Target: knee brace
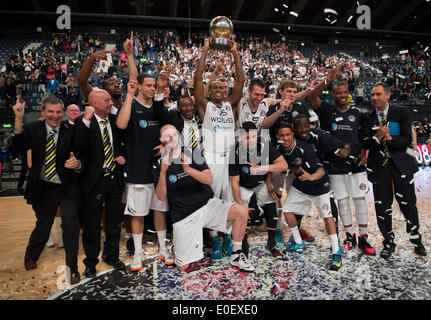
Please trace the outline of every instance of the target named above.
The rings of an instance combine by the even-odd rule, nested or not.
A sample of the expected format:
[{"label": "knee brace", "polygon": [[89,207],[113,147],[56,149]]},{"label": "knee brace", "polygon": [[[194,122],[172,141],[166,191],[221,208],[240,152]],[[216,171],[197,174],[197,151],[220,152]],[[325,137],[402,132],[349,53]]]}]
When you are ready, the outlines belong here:
[{"label": "knee brace", "polygon": [[341,219],[344,226],[347,226],[352,225],[352,215],[350,207],[350,202],[348,197],[337,201],[339,202],[338,203],[338,206],[339,216]]},{"label": "knee brace", "polygon": [[353,201],[354,202],[356,218],[359,225],[367,225],[368,223],[368,208],[366,202],[365,197],[360,197],[362,198],[354,198]]}]

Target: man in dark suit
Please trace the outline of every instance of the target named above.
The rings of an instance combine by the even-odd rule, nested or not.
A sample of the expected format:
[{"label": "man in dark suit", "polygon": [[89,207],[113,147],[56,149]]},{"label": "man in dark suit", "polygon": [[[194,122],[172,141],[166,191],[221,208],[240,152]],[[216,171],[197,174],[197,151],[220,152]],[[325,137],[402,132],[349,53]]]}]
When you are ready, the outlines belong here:
[{"label": "man in dark suit", "polygon": [[415,158],[407,152],[412,140],[411,123],[407,109],[389,104],[389,99],[391,94],[389,86],[385,83],[376,83],[371,92],[371,99],[375,109],[366,117],[362,128],[364,135],[362,147],[369,150],[367,168],[369,181],[373,183],[373,189],[378,226],[384,238],[383,243],[384,247],[381,253],[382,258],[388,259],[395,250],[395,236],[392,230],[392,206],[394,193],[399,205],[400,209],[406,220],[409,239],[414,244],[414,252],[421,256],[426,256],[426,251],[422,243],[419,231],[419,219],[416,204],[416,199],[413,175],[418,169]]},{"label": "man in dark suit", "polygon": [[125,264],[119,260],[119,245],[122,219],[123,215],[121,198],[124,187],[123,178],[121,167],[125,162],[124,157],[120,155],[123,149],[123,138],[116,124],[116,117],[110,113],[113,102],[109,93],[104,90],[93,90],[89,95],[89,105],[85,109],[85,113],[76,119],[75,124],[76,133],[75,138],[75,148],[82,154],[83,168],[80,178],[84,199],[83,230],[83,245],[86,256],[83,263],[87,266],[84,275],[89,278],[96,276],[96,267],[100,250],[101,225],[102,209],[104,204],[106,213],[106,233],[104,262],[120,270],[125,270]]},{"label": "man in dark suit", "polygon": [[200,136],[201,123],[195,111],[193,98],[185,95],[179,97],[177,103],[177,110],[168,110],[164,104],[164,90],[169,87],[169,75],[166,73],[161,73],[157,81],[157,85],[156,94],[154,98],[154,110],[157,117],[162,125],[171,124],[176,128],[181,135],[182,146],[194,148],[199,144]]},{"label": "man in dark suit", "polygon": [[44,120],[31,122],[22,127],[25,103],[21,103],[19,96],[14,106],[15,122],[16,146],[22,153],[31,150],[31,164],[25,195],[27,202],[33,206],[37,219],[35,228],[31,234],[25,255],[25,266],[28,271],[37,267],[36,262],[40,256],[48,239],[58,206],[60,206],[63,217],[62,223],[64,247],[66,252],[66,264],[70,269],[70,283],[74,284],[80,281],[80,275],[78,271],[77,258],[79,247],[79,206],[82,202],[77,173],[73,170],[80,168],[80,162],[74,155],[73,144],[74,128],[67,123],[62,121],[63,115],[63,103],[58,97],[47,97],[42,100],[41,110]]}]

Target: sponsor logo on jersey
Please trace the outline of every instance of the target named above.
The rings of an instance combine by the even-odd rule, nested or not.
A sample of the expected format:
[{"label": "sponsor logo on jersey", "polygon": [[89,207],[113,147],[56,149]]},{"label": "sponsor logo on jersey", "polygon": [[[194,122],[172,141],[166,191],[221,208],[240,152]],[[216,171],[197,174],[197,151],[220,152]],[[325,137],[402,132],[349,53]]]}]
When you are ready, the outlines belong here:
[{"label": "sponsor logo on jersey", "polygon": [[355,122],[356,121],[356,117],[353,115],[349,115],[348,119],[349,119],[350,122]]},{"label": "sponsor logo on jersey", "polygon": [[148,126],[148,122],[145,120],[140,120],[139,123],[140,127],[145,128]]},{"label": "sponsor logo on jersey", "polygon": [[332,131],[336,131],[338,127],[339,126],[335,123],[332,123]]},{"label": "sponsor logo on jersey", "polygon": [[176,183],[178,179],[176,175],[174,174],[173,174],[169,176],[169,181],[172,183]]},{"label": "sponsor logo on jersey", "polygon": [[214,117],[211,117],[211,121],[217,123],[226,123],[230,124],[233,123],[233,119],[231,118]]}]

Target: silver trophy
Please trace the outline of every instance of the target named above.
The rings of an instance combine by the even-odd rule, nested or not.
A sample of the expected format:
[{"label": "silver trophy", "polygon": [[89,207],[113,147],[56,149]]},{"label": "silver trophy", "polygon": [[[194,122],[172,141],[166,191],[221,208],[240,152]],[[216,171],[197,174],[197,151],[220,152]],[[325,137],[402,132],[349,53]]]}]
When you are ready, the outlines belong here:
[{"label": "silver trophy", "polygon": [[212,49],[219,50],[230,50],[232,43],[230,40],[233,33],[233,26],[232,21],[228,18],[224,16],[216,16],[210,23],[210,35],[212,39],[210,45]]}]

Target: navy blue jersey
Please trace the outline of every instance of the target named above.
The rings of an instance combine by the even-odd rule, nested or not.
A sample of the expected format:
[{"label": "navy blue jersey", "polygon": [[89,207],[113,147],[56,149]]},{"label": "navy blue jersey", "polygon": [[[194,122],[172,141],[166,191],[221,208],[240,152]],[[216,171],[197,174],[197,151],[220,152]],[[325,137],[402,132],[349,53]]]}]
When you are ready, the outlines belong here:
[{"label": "navy blue jersey", "polygon": [[[298,103],[293,103],[290,110],[286,110],[282,113],[274,124],[269,130],[272,143],[276,146],[278,145],[276,137],[276,130],[278,126],[281,122],[287,122],[292,124],[295,117],[299,114],[304,114],[308,117],[310,117],[309,113],[308,108]],[[268,117],[275,113],[281,107],[280,103],[270,107],[267,112],[266,117]]]},{"label": "navy blue jersey", "polygon": [[131,106],[131,112],[128,126],[125,131],[126,157],[125,171],[126,175],[125,179],[126,183],[143,184],[153,183],[152,169],[153,157],[155,153],[154,148],[160,144],[160,124],[154,112],[153,106],[149,107],[144,106],[135,99],[134,99]]},{"label": "navy blue jersey", "polygon": [[[309,143],[315,151],[318,157],[322,162],[325,168],[325,169],[329,169],[330,162],[328,159],[330,154],[334,154],[339,149],[344,147],[344,142],[332,135],[328,132],[315,128],[311,128],[308,138],[305,142]],[[298,136],[297,139],[301,140]]]},{"label": "navy blue jersey", "polygon": [[250,165],[246,164],[249,162],[258,165],[264,165],[273,164],[275,160],[281,156],[279,152],[270,141],[262,141],[259,137],[257,143],[255,150],[251,151],[248,151],[241,141],[235,144],[230,153],[229,170],[229,176],[240,176],[239,185],[245,188],[255,188],[265,181],[266,173],[257,175],[252,175],[250,171]]},{"label": "navy blue jersey", "polygon": [[328,158],[324,161],[328,161],[328,174],[343,174],[363,172],[366,170],[365,165],[358,167],[360,160],[358,156],[361,152],[361,141],[360,132],[362,121],[362,113],[358,108],[350,107],[345,111],[341,112],[332,105],[322,102],[320,107],[316,112],[320,122],[321,129],[329,132],[334,136],[344,142],[351,145],[351,156],[345,159],[339,157],[334,154],[328,154]]},{"label": "navy blue jersey", "polygon": [[295,147],[289,152],[285,151],[282,146],[278,146],[278,149],[285,159],[291,171],[295,173],[296,177],[292,184],[294,187],[305,194],[315,196],[325,194],[330,191],[328,174],[326,174],[320,179],[313,181],[302,181],[298,179],[298,174],[294,172],[300,167],[309,174],[314,174],[319,168],[323,167],[323,165],[318,158],[316,153],[311,145],[301,140],[295,139]]},{"label": "navy blue jersey", "polygon": [[[172,161],[168,168],[166,173],[167,195],[172,223],[180,221],[205,205],[214,195],[211,187],[198,181],[185,172],[184,172],[180,157],[169,159]],[[154,163],[152,172],[154,179],[155,187],[157,187],[158,181],[160,176],[161,164],[162,159],[160,159]],[[205,162],[198,164],[192,156],[186,154],[192,161],[191,167],[199,171],[203,171],[209,169]],[[183,147],[181,151],[185,151]]]}]

